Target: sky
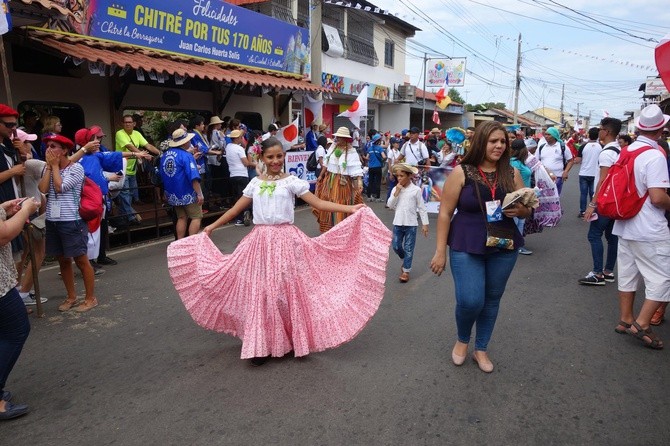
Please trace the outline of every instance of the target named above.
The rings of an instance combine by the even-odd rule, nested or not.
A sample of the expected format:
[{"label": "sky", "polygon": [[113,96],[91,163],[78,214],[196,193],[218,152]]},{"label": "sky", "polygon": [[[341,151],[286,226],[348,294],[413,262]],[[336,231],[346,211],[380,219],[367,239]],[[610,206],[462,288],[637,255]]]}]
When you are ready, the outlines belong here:
[{"label": "sky", "polygon": [[642,105],[642,92],[637,91],[649,76],[658,76],[654,60],[654,48],[661,39],[670,32],[670,8],[661,6],[668,0],[424,0],[372,0],[372,3],[421,29],[408,43],[406,58],[406,71],[412,84],[422,88],[424,51],[431,57],[451,56],[468,58],[465,86],[457,89],[467,103],[504,102],[509,110],[513,110],[518,35],[522,34],[521,82],[518,113],[543,107],[561,108],[561,86],[565,85],[564,110],[568,113],[600,119],[606,114],[623,119],[625,111],[639,110]]}]

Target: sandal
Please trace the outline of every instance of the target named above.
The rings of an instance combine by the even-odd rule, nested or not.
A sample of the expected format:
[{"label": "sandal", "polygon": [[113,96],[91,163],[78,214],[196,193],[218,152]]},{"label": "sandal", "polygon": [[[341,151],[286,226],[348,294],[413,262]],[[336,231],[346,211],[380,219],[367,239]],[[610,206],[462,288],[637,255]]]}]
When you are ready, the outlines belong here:
[{"label": "sandal", "polygon": [[63,312],[69,311],[76,303],[76,299],[72,300],[67,299],[58,307],[58,311]]},{"label": "sandal", "polygon": [[79,305],[73,310],[80,313],[81,313],[89,311],[89,310],[98,306],[98,303],[96,299],[95,299],[91,301],[85,301]]},{"label": "sandal", "polygon": [[[627,334],[627,328],[628,330],[631,326],[632,325],[621,320],[615,328],[614,330],[616,333],[623,334]],[[622,327],[624,328],[619,328]]]},{"label": "sandal", "polygon": [[[644,330],[637,322],[633,322],[632,327],[627,329],[626,332],[631,335],[642,341],[646,347],[659,350],[663,348],[663,342],[652,332],[650,328]],[[634,333],[631,329],[633,326],[636,330]],[[646,341],[645,338],[649,338],[649,342]]]},{"label": "sandal", "polygon": [[407,283],[409,280],[409,273],[407,272],[402,272],[402,273],[399,277],[399,281],[402,283]]}]

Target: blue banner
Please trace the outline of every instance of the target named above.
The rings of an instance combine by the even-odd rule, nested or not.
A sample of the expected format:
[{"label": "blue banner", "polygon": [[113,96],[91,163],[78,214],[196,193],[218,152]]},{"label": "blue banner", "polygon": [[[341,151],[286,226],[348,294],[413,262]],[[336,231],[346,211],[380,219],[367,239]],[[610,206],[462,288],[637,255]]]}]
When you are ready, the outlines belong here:
[{"label": "blue banner", "polygon": [[8,0],[2,0],[0,3],[0,35],[6,34],[8,32],[12,29],[12,24],[11,17],[9,9]]},{"label": "blue banner", "polygon": [[[57,30],[174,53],[216,61],[299,75],[308,79],[311,72],[309,30],[218,0],[183,0],[179,1],[149,0],[132,1],[126,0],[84,0],[79,2],[67,2],[78,7],[78,15],[73,14],[77,19],[68,22],[47,23],[45,27]],[[87,4],[81,9],[81,3]]]}]

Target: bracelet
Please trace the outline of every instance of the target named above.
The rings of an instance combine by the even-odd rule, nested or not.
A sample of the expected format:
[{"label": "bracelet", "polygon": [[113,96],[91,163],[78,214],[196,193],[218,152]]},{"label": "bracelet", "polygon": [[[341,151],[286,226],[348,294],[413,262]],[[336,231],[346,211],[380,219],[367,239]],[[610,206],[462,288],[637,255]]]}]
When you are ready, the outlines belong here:
[{"label": "bracelet", "polygon": [[588,204],[588,206],[595,209],[596,207],[597,209],[597,207],[596,203],[594,203],[592,202]]}]

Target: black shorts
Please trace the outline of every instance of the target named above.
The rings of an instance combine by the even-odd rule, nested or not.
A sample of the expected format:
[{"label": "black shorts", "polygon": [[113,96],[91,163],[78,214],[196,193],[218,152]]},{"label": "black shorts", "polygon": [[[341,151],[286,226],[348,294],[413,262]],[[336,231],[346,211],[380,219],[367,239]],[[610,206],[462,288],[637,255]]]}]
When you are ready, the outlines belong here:
[{"label": "black shorts", "polygon": [[88,229],[86,222],[82,220],[70,221],[54,221],[46,220],[46,255],[51,256],[59,256],[75,258],[87,253]]}]

